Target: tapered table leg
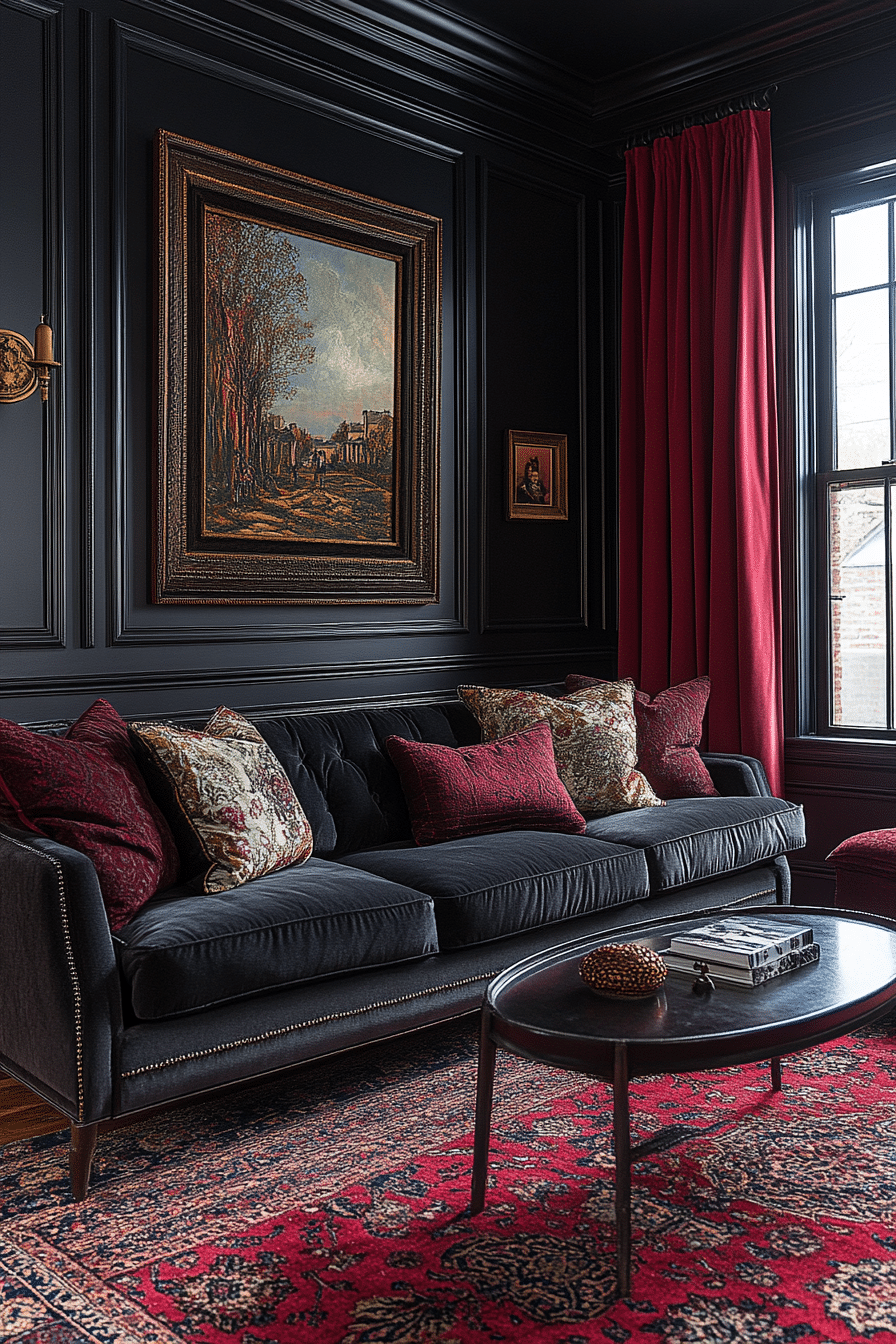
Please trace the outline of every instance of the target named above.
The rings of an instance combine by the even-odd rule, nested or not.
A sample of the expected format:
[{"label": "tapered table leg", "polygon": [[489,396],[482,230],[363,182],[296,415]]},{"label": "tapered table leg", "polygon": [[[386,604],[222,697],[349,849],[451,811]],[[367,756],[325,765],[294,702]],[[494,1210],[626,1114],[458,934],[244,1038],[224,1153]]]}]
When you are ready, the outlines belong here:
[{"label": "tapered table leg", "polygon": [[770,1063],[772,1086],[772,1090],[777,1091],[781,1090],[782,1085],[781,1070],[781,1061],[779,1057],[774,1057],[770,1059]]},{"label": "tapered table leg", "polygon": [[614,1098],[615,1205],[617,1252],[617,1291],[620,1298],[629,1297],[631,1282],[631,1160],[629,1079],[626,1044],[618,1041],[615,1046],[613,1090]]},{"label": "tapered table leg", "polygon": [[484,1205],[487,1176],[496,1053],[496,1046],[490,1035],[491,1016],[487,1009],[483,1008],[481,1018],[475,1123],[470,1214],[474,1215],[481,1211]]}]

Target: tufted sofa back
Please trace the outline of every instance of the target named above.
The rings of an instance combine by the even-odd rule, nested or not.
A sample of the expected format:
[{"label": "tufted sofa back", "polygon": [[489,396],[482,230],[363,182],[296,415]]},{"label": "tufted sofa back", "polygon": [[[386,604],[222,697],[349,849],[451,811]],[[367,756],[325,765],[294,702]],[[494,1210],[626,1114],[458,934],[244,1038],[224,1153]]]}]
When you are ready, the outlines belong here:
[{"label": "tufted sofa back", "polygon": [[460,702],[285,716],[256,720],[256,726],[286,771],[312,827],[315,856],[333,858],[388,843],[411,841],[410,823],[397,771],[382,746],[389,735],[450,746],[468,745],[481,739],[477,722]]}]

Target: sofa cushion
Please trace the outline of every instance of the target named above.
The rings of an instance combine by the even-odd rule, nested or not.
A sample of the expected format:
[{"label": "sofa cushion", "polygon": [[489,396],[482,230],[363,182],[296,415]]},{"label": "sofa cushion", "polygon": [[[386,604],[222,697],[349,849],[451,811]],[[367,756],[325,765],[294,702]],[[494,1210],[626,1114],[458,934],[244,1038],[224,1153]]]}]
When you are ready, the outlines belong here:
[{"label": "sofa cushion", "polygon": [[342,862],[427,893],[434,901],[440,950],[487,942],[521,931],[561,921],[610,906],[644,898],[648,892],[648,873],[642,851],[579,836],[515,830],[504,834],[468,837],[421,849],[416,847],[381,849],[347,856]]},{"label": "sofa cushion", "polygon": [[0,720],[0,820],[79,850],[94,863],[111,929],[119,928],[159,889],[177,881],[181,862],[170,828],[151,797],[132,750],[126,725],[112,705],[100,698],[84,712],[61,739],[35,732],[8,720]]},{"label": "sofa cushion", "polygon": [[653,894],[706,880],[774,858],[806,844],[802,807],[774,797],[671,799],[665,808],[590,820],[587,835],[617,844],[644,847],[652,890]]},{"label": "sofa cushion", "polygon": [[[652,698],[645,692],[635,689],[634,710],[637,728],[638,767],[658,796],[665,800],[681,797],[715,796],[718,792],[698,750],[703,730],[703,720],[711,689],[709,677],[699,677],[660,692]],[[570,673],[566,679],[567,692],[572,693],[601,683],[600,679]]]},{"label": "sofa cushion", "polygon": [[481,740],[475,719],[460,703],[451,703],[378,710],[352,710],[322,714],[280,716],[258,721],[256,725],[282,764],[313,830],[315,856],[329,858],[387,843],[412,840],[411,826],[399,777],[383,746],[391,734],[409,740],[458,746]]},{"label": "sofa cushion", "polygon": [[201,732],[153,722],[131,723],[132,738],[141,763],[181,845],[185,876],[195,877],[207,893],[223,891],[242,884],[255,877],[308,859],[313,845],[312,831],[280,763],[253,725],[239,714],[221,705]]},{"label": "sofa cushion", "polygon": [[632,808],[663,806],[637,768],[636,728],[633,709],[634,686],[630,680],[595,685],[570,696],[557,698],[526,690],[460,686],[457,693],[479,721],[486,741],[544,720],[551,724],[558,773],[578,809],[586,814],[602,815]]},{"label": "sofa cushion", "polygon": [[487,742],[459,748],[413,742],[392,736],[384,744],[398,771],[409,810],[415,842],[419,845],[427,845],[464,836],[524,829],[579,834],[585,832],[585,820],[577,810],[557,774],[550,726],[542,721],[529,729]]},{"label": "sofa cushion", "polygon": [[186,1013],[333,974],[406,961],[438,951],[433,909],[430,897],[370,874],[312,858],[305,864],[254,879],[250,884],[221,893],[197,894],[182,886],[156,896],[114,937],[123,979],[130,992],[132,1010],[139,1019],[153,1019]]}]

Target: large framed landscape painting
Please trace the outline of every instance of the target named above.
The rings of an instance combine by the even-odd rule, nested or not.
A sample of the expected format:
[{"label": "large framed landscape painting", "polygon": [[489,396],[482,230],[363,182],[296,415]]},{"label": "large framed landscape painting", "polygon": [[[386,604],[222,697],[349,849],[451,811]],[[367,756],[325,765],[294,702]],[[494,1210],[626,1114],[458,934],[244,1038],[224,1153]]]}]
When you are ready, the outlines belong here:
[{"label": "large framed landscape painting", "polygon": [[153,597],[159,603],[432,603],[438,598],[439,375],[441,220],[162,131],[158,132],[158,367]]}]

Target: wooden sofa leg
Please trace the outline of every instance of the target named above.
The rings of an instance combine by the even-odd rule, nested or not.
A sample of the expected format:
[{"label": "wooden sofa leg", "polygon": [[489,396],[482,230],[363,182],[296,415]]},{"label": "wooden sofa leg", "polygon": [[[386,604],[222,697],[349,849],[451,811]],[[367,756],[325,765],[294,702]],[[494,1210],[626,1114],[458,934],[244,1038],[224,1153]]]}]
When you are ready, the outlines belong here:
[{"label": "wooden sofa leg", "polygon": [[86,1198],[89,1182],[92,1162],[97,1140],[98,1124],[94,1123],[82,1126],[72,1124],[69,1160],[70,1180],[73,1197],[76,1202],[82,1201]]}]

